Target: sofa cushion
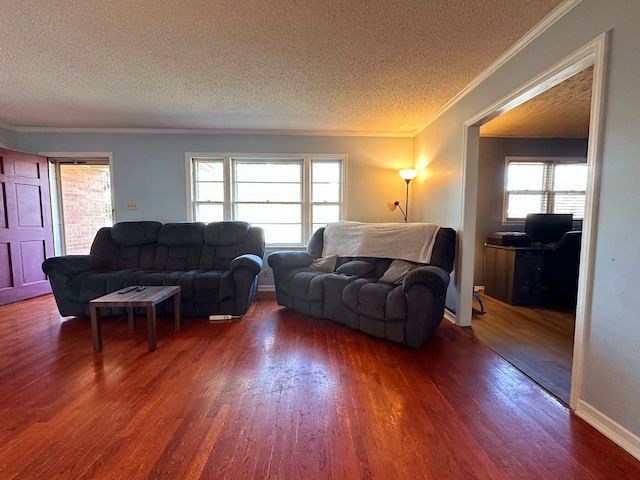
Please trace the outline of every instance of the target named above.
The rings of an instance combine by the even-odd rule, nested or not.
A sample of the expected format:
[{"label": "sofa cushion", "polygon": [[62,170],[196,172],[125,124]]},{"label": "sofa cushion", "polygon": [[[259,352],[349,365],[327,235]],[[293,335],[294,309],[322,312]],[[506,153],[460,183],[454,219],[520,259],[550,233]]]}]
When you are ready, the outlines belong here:
[{"label": "sofa cushion", "polygon": [[324,275],[323,273],[304,271],[300,271],[292,279],[290,286],[290,295],[296,299],[314,302],[322,302],[324,289],[322,280]]},{"label": "sofa cushion", "polygon": [[119,249],[117,258],[110,262],[110,269],[115,270],[137,268],[141,268],[145,269],[152,268],[156,249],[156,244],[146,244],[148,245],[128,246],[123,246]]},{"label": "sofa cushion", "polygon": [[139,222],[120,222],[115,224],[111,229],[111,236],[114,243],[121,246],[138,246],[157,242],[159,232],[162,226],[161,222],[149,221],[141,221]]},{"label": "sofa cushion", "polygon": [[351,275],[364,276],[373,273],[374,269],[374,265],[369,262],[361,260],[353,260],[343,264],[336,269],[336,273],[347,275]]},{"label": "sofa cushion", "polygon": [[345,286],[342,295],[342,301],[348,309],[361,315],[378,321],[389,322],[403,321],[406,317],[406,298],[402,287],[391,284],[378,282],[371,278],[361,278],[349,283]]},{"label": "sofa cushion", "polygon": [[204,242],[204,228],[205,224],[200,222],[190,222],[188,223],[168,223],[163,225],[158,234],[158,244],[176,246],[202,245]]},{"label": "sofa cushion", "polygon": [[379,281],[382,282],[397,285],[401,284],[408,273],[417,267],[415,263],[397,259],[394,259],[391,263]]},{"label": "sofa cushion", "polygon": [[334,272],[337,259],[337,255],[331,255],[314,259],[309,267],[309,270],[317,272],[322,272],[329,273]]},{"label": "sofa cushion", "polygon": [[159,244],[157,247],[152,269],[159,271],[186,271],[196,269],[199,267],[202,251],[202,245],[167,245]]},{"label": "sofa cushion", "polygon": [[124,269],[113,271],[90,271],[73,277],[68,281],[67,286],[70,292],[77,292],[77,297],[80,302],[87,303],[91,300],[120,289],[126,286],[139,284],[139,278],[146,271],[138,269]]},{"label": "sofa cushion", "polygon": [[249,223],[237,221],[224,221],[207,224],[204,229],[204,240],[209,245],[235,245],[240,244],[246,241],[251,226]]},{"label": "sofa cushion", "polygon": [[342,298],[347,308],[360,314],[376,320],[386,321],[387,295],[396,287],[393,285],[372,281],[369,279],[359,279],[346,285],[343,294]]},{"label": "sofa cushion", "polygon": [[219,302],[233,297],[235,293],[235,289],[233,276],[227,271],[209,271],[199,273],[194,276],[194,292],[193,303],[210,303]]}]

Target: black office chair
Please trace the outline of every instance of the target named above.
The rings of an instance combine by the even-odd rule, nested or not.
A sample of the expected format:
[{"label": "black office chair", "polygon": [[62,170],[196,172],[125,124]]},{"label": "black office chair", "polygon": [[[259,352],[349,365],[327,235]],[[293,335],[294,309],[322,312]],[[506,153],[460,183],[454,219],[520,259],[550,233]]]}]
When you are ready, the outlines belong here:
[{"label": "black office chair", "polygon": [[577,286],[579,270],[579,263],[581,244],[581,231],[570,231],[563,234],[559,242],[549,251],[545,253],[543,269],[543,277],[544,299],[554,303],[565,305],[575,304],[577,295]]}]

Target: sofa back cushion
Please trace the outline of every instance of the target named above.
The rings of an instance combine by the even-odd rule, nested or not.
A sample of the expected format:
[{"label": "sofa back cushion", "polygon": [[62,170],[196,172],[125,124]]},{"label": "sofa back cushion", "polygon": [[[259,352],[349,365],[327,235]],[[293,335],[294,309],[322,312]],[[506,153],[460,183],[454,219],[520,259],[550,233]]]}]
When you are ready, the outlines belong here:
[{"label": "sofa back cushion", "polygon": [[120,246],[138,246],[157,242],[159,233],[162,226],[161,222],[149,221],[140,221],[138,222],[120,222],[115,224],[111,229],[111,236],[114,243]]},{"label": "sofa back cushion", "polygon": [[142,221],[138,222],[120,222],[115,224],[110,230],[111,241],[117,246],[117,250],[110,252],[116,255],[109,255],[109,260],[110,268],[116,270],[134,268],[150,268],[152,264],[155,254],[156,244],[159,232],[162,226],[161,222],[149,221]]},{"label": "sofa back cushion", "polygon": [[116,223],[113,227],[104,227],[98,231],[91,248],[91,254],[108,260],[109,270],[138,269],[160,271],[221,270],[228,270],[233,259],[244,254],[253,254],[263,258],[265,246],[263,230],[245,222],[235,221],[214,222],[207,224],[199,222],[171,223],[166,224],[150,221]]},{"label": "sofa back cushion", "polygon": [[237,221],[225,221],[206,224],[204,228],[204,239],[205,243],[200,260],[199,268],[205,270],[229,270],[232,259],[244,254],[255,254],[261,258],[264,256],[265,242],[262,228],[253,226],[247,222]]},{"label": "sofa back cushion", "polygon": [[189,222],[187,223],[167,223],[161,227],[158,237],[158,241],[154,260],[152,266],[152,270],[161,271],[186,271],[198,269],[204,243],[204,230],[205,224],[200,222]]}]

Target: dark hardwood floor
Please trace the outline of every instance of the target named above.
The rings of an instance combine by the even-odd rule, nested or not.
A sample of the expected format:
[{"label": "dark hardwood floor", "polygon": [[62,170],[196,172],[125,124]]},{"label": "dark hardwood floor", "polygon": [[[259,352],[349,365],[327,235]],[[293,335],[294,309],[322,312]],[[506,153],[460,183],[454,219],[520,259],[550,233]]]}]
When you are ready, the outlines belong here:
[{"label": "dark hardwood floor", "polygon": [[160,478],[167,479],[323,479],[627,479],[640,478],[640,463],[584,422],[535,383],[463,330],[445,321],[422,349],[415,350],[373,338],[331,322],[306,317],[277,307],[272,295],[263,295],[242,320],[217,322],[184,318],[181,331],[174,331],[171,318],[158,318],[158,351],[148,352],[144,317],[138,317],[138,330],[129,332],[126,318],[106,318],[103,325],[104,352],[93,355],[89,319],[73,318],[61,322],[51,295],[0,307],[0,479]]},{"label": "dark hardwood floor", "polygon": [[[568,405],[570,394],[575,318],[574,308],[548,305],[513,306],[488,296],[481,292],[477,292],[485,307],[486,312],[482,315],[474,308],[471,327],[465,327],[466,330],[509,362]],[[479,308],[475,301],[473,306]]]}]

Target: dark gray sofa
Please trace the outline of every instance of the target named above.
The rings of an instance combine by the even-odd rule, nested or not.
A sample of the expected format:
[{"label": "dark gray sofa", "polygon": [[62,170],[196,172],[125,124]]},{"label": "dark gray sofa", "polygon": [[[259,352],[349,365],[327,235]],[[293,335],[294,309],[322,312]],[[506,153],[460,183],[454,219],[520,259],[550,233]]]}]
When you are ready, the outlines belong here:
[{"label": "dark gray sofa", "polygon": [[[181,286],[182,313],[187,316],[207,316],[216,314],[243,315],[251,304],[257,290],[258,275],[261,270],[265,246],[263,230],[245,222],[231,221],[208,223],[192,222],[163,224],[154,221],[118,222],[114,226],[99,229],[90,250],[90,255],[73,255],[47,258],[41,267],[49,279],[60,314],[64,316],[88,316],[90,300],[131,285],[160,286]],[[157,305],[158,314],[173,314],[172,300]],[[101,309],[101,315],[122,314],[118,309]]]},{"label": "dark gray sofa", "polygon": [[454,262],[456,233],[452,228],[439,228],[433,247],[430,264],[419,266],[408,273],[398,285],[379,281],[392,262],[392,258],[338,257],[335,272],[321,272],[309,270],[313,260],[321,257],[323,250],[323,238],[324,228],[320,228],[311,238],[306,251],[283,251],[272,253],[267,260],[273,271],[278,304],[304,314],[336,321],[349,327],[377,337],[418,348],[427,340],[443,319],[446,292]]}]

